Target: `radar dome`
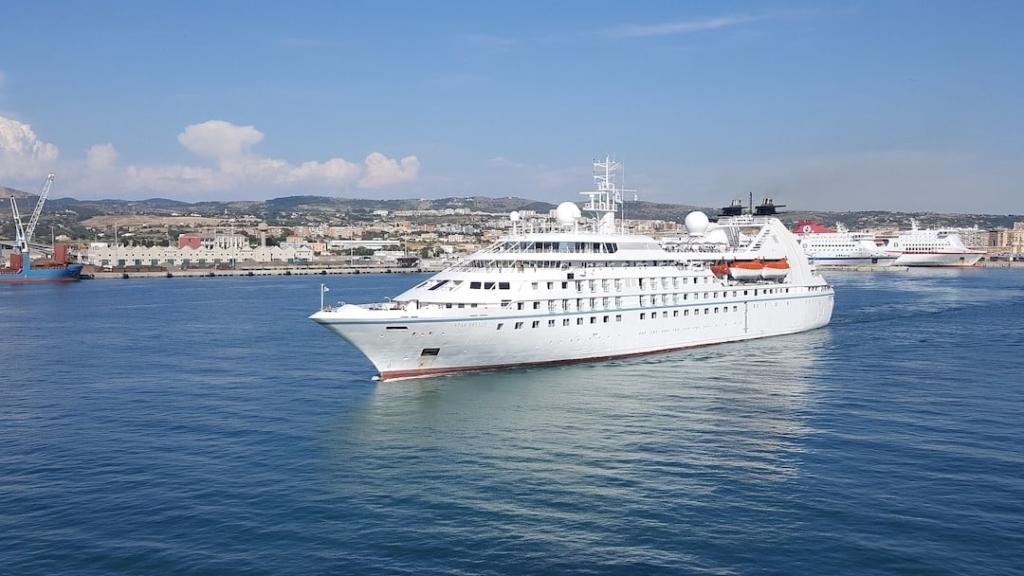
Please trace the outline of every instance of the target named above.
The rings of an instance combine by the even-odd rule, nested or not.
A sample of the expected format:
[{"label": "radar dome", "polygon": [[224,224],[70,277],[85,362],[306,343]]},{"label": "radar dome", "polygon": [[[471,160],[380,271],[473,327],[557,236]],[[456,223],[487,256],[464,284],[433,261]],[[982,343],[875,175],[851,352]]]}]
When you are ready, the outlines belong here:
[{"label": "radar dome", "polygon": [[509,215],[510,219],[512,222],[516,222],[520,220],[521,216],[519,212],[517,211],[511,211]]},{"label": "radar dome", "polygon": [[685,217],[684,224],[689,234],[697,236],[703,235],[709,226],[709,219],[707,215],[700,211],[692,211]]},{"label": "radar dome", "polygon": [[556,220],[560,225],[567,226],[574,224],[581,216],[581,211],[575,203],[571,202],[562,202],[556,209]]},{"label": "radar dome", "polygon": [[704,235],[704,241],[711,244],[729,244],[729,239],[725,229],[717,226],[706,231]]}]

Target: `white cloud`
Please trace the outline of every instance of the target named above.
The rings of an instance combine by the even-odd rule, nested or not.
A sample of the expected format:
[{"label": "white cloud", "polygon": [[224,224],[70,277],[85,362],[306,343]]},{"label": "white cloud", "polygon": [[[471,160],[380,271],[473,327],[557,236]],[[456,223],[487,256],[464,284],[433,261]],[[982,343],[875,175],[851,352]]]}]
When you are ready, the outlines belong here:
[{"label": "white cloud", "polygon": [[608,36],[619,38],[634,38],[664,36],[682,34],[733,27],[760,19],[754,16],[736,15],[699,20],[678,21],[644,25],[629,25],[607,31]]},{"label": "white cloud", "polygon": [[28,180],[40,177],[53,167],[59,155],[58,146],[41,141],[29,125],[10,118],[0,116],[0,179],[11,180]]},{"label": "white cloud", "polygon": [[418,176],[420,164],[417,156],[406,156],[399,161],[388,157],[378,152],[373,152],[365,158],[366,174],[360,179],[358,184],[360,188],[377,188],[391,186],[397,184],[415,181]]},{"label": "white cloud", "polygon": [[240,158],[249,155],[251,147],[263,140],[264,134],[252,126],[238,126],[225,121],[217,120],[211,120],[206,122],[187,126],[184,131],[178,135],[178,141],[188,150],[200,156],[220,160]]},{"label": "white cloud", "polygon": [[98,144],[89,148],[86,154],[86,172],[92,174],[100,174],[109,173],[115,169],[119,155],[113,144],[107,143],[105,144]]},{"label": "white cloud", "polygon": [[187,126],[177,137],[182,147],[210,164],[132,165],[118,166],[119,154],[112,144],[98,144],[88,149],[77,190],[86,194],[100,193],[106,195],[113,193],[149,194],[154,193],[182,196],[191,196],[224,193],[234,196],[248,196],[284,192],[304,186],[307,191],[332,191],[357,186],[361,188],[379,188],[416,181],[420,162],[414,155],[398,161],[377,152],[371,153],[362,165],[337,157],[321,161],[311,160],[298,163],[258,155],[252,148],[264,140],[264,134],[253,126],[242,126],[219,120],[211,120]]}]

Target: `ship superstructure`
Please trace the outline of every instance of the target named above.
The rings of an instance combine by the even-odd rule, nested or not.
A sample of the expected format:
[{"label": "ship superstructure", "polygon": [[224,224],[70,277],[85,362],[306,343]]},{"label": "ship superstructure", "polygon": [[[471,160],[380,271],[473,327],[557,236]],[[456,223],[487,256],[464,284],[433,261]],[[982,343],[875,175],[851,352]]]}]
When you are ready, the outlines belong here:
[{"label": "ship superstructure", "polygon": [[965,245],[960,235],[955,230],[938,230],[920,229],[916,220],[911,220],[911,230],[899,232],[895,237],[886,240],[884,248],[890,255],[896,256],[895,264],[913,267],[967,267],[975,265],[985,255],[985,251],[970,249]]},{"label": "ship superstructure", "polygon": [[798,332],[829,324],[834,292],[808,261],[794,236],[773,216],[742,214],[711,221],[699,211],[686,216],[687,235],[665,246],[650,237],[626,233],[615,221],[623,198],[614,178],[617,163],[608,159],[595,163],[595,186],[582,210],[569,201],[558,206],[554,223],[543,229],[521,229],[516,213],[512,213],[513,233],[384,303],[327,305],[310,317],[358,348],[375,365],[381,379],[387,380],[466,371],[606,359]]}]

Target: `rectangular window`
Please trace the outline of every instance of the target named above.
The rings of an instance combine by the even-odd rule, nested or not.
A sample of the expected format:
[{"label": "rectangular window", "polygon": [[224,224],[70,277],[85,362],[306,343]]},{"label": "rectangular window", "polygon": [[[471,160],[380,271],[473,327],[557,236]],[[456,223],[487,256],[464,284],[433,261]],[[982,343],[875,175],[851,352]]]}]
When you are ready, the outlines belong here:
[{"label": "rectangular window", "polygon": [[662,317],[665,318],[669,317],[668,316],[668,312],[667,311],[663,311],[662,313]]},{"label": "rectangular window", "polygon": [[459,303],[458,306],[458,308],[465,308],[465,304],[463,303]]},{"label": "rectangular window", "polygon": [[536,282],[532,282],[531,284],[531,288],[535,290],[538,288],[538,283]]},{"label": "rectangular window", "polygon": [[566,318],[564,319],[563,320],[563,326],[569,326],[570,324],[570,319]]},{"label": "rectangular window", "polygon": [[603,323],[608,323],[610,318],[610,317],[606,315],[607,316],[603,316]]},{"label": "rectangular window", "polygon": [[568,282],[564,282],[564,280],[561,284],[561,288],[563,289],[567,289],[568,287]]},{"label": "rectangular window", "polygon": [[640,319],[643,320],[646,318],[646,313],[641,313],[640,315]]},{"label": "rectangular window", "polygon": [[492,282],[485,282],[484,285],[484,289],[489,290],[494,289],[496,283]]},{"label": "rectangular window", "polygon": [[515,329],[521,329],[523,325],[523,322],[516,322],[514,326]]},{"label": "rectangular window", "polygon": [[704,310],[704,314],[707,315],[710,313],[710,308],[705,308]]},{"label": "rectangular window", "polygon": [[578,317],[576,320],[576,324],[578,325],[582,325],[583,323],[583,317]]},{"label": "rectangular window", "polygon": [[596,317],[592,317],[594,316],[590,317],[590,324],[595,324],[596,322]]},{"label": "rectangular window", "polygon": [[733,312],[737,312],[738,311],[738,307],[737,306],[733,306]]},{"label": "rectangular window", "polygon": [[540,321],[533,321],[531,327],[534,328],[538,328],[540,323],[538,322]]},{"label": "rectangular window", "polygon": [[473,281],[471,282],[470,283],[470,289],[480,289],[481,287],[481,282],[477,281]]},{"label": "rectangular window", "polygon": [[432,356],[437,356],[439,353],[439,348],[424,348],[421,352],[421,357]]},{"label": "rectangular window", "polygon": [[552,320],[548,320],[548,327],[555,327],[555,320],[551,319]]},{"label": "rectangular window", "polygon": [[540,303],[539,301],[535,301],[534,303],[533,301],[533,308],[534,310],[538,310],[540,307]]},{"label": "rectangular window", "polygon": [[621,314],[618,314],[615,316],[616,322],[620,322],[622,321],[622,317]]},{"label": "rectangular window", "polygon": [[519,310],[523,310],[524,308],[524,303],[522,302],[518,302],[517,305],[517,309]]},{"label": "rectangular window", "polygon": [[552,282],[547,282],[546,285],[547,289],[553,289],[554,283]]},{"label": "rectangular window", "polygon": [[501,330],[503,327],[503,323],[498,323],[497,326],[497,330]]},{"label": "rectangular window", "polygon": [[688,309],[686,310],[684,310],[684,317],[687,316],[689,316],[690,312]]},{"label": "rectangular window", "polygon": [[499,289],[503,290],[507,290],[511,288],[509,282],[499,282],[498,285]]},{"label": "rectangular window", "polygon": [[674,310],[673,313],[673,317],[677,317],[679,316],[679,312],[678,310]]}]

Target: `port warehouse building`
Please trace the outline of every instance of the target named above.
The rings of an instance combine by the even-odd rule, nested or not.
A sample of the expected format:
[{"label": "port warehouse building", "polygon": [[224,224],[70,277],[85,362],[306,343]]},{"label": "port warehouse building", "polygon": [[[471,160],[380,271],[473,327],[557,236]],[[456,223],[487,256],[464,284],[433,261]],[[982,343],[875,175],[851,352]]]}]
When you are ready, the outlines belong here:
[{"label": "port warehouse building", "polygon": [[269,262],[296,263],[311,262],[314,258],[314,249],[305,245],[291,245],[251,247],[246,245],[224,246],[175,247],[113,246],[103,242],[93,242],[82,255],[81,262],[99,267],[146,266],[174,266],[178,267],[199,266],[212,266],[220,264],[228,264],[233,265],[248,262]]}]

